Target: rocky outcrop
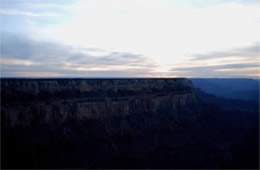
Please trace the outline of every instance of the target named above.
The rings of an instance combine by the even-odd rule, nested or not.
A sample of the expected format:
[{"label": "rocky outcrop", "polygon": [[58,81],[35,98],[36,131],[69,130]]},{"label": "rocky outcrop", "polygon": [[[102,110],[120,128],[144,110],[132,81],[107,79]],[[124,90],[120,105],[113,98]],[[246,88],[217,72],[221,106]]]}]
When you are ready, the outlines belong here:
[{"label": "rocky outcrop", "polygon": [[27,125],[34,123],[62,123],[69,119],[83,120],[92,119],[101,119],[109,117],[123,117],[134,114],[151,113],[159,113],[163,111],[172,112],[178,107],[193,103],[195,100],[191,82],[185,78],[171,79],[162,79],[157,79],[1,79],[1,95],[2,102],[1,111],[5,121],[3,126]]},{"label": "rocky outcrop", "polygon": [[259,169],[259,111],[259,102],[255,103],[229,100],[210,95],[192,88],[191,82],[186,79],[1,79],[1,162],[3,168],[20,169],[103,169],[215,169]]}]

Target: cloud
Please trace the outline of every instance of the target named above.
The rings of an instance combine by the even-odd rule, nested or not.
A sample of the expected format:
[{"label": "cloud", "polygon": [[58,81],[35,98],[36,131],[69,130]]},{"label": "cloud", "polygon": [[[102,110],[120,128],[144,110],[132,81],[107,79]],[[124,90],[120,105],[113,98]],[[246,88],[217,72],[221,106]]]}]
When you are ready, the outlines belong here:
[{"label": "cloud", "polygon": [[7,0],[1,0],[1,7],[6,8],[23,8],[21,7],[27,8],[31,6],[34,7],[38,6],[39,7],[51,7],[49,6],[57,7],[61,7],[69,4],[75,2],[75,0],[65,0],[61,1],[49,0],[35,0],[31,1],[25,0],[11,0],[13,1]]},{"label": "cloud", "polygon": [[172,69],[172,71],[179,71],[184,70],[188,71],[187,70],[191,71],[198,70],[198,71],[203,70],[208,70],[212,69],[210,70],[223,69],[239,69],[244,68],[259,67],[260,65],[256,63],[257,64],[250,63],[246,63],[244,64],[226,64],[222,65],[208,66],[204,66],[192,67],[188,67],[182,68],[184,67],[176,68]]},{"label": "cloud", "polygon": [[[56,1],[52,0],[36,0],[32,1],[22,0],[1,0],[1,64],[2,72],[6,75],[35,75],[34,71],[43,75],[47,72],[53,75],[97,75],[106,75],[110,74],[117,75],[137,75],[160,76],[198,76],[202,77],[211,76],[241,76],[256,75],[256,68],[251,65],[259,62],[259,43],[246,47],[252,43],[260,40],[257,36],[259,24],[258,6],[256,6],[256,0],[185,0],[181,1],[173,0],[127,0],[123,1],[117,0],[106,1],[102,0],[89,1],[75,0]],[[238,49],[228,50],[234,47]]]},{"label": "cloud", "polygon": [[[47,60],[51,60],[55,61],[62,55],[68,55],[67,51],[63,50],[67,48],[65,45],[65,47],[55,43],[51,42],[45,42],[33,40],[28,38],[24,35],[20,35],[12,34],[7,32],[3,32],[1,38],[1,53],[2,57],[7,58],[22,59],[26,59],[37,60],[43,58]],[[56,53],[59,56],[55,56]]]},{"label": "cloud", "polygon": [[187,60],[179,66],[176,66],[170,70],[169,74],[173,73],[184,76],[191,77],[255,77],[259,78],[260,74],[260,60],[259,55],[260,43],[256,42],[250,46],[225,51],[213,52],[205,54],[197,54],[191,55],[191,58]]},{"label": "cloud", "polygon": [[238,3],[249,4],[258,4],[259,6],[259,0],[233,0]]},{"label": "cloud", "polygon": [[62,77],[159,77],[157,76],[172,77],[178,76],[181,77],[258,77],[260,68],[259,57],[259,43],[256,43],[251,46],[225,51],[214,52],[205,54],[197,54],[191,55],[192,59],[187,59],[186,62],[173,66],[173,68],[168,71],[160,71],[160,66],[158,65],[148,58],[140,54],[136,54],[128,52],[111,51],[106,49],[69,46],[53,42],[44,41],[40,41],[29,38],[25,35],[21,35],[6,33],[1,36],[1,76],[4,77],[31,77],[29,76],[48,77],[47,75],[57,77],[57,76]]},{"label": "cloud", "polygon": [[58,17],[59,15],[55,13],[40,13],[30,12],[18,10],[0,10],[0,14],[5,15],[20,15],[32,17]]},{"label": "cloud", "polygon": [[188,77],[207,78],[250,78],[254,77],[255,78],[259,78],[260,74],[259,73],[259,67],[250,67],[244,66],[244,67],[237,69],[239,68],[231,69],[233,68],[228,68],[224,69],[220,67],[195,67],[187,69],[177,69],[173,70],[170,74],[169,72],[168,75],[174,74],[183,77]]},{"label": "cloud", "polygon": [[63,8],[64,11],[67,4],[68,6],[69,2],[70,1],[65,1],[59,2],[51,1],[45,0],[47,1],[36,0],[32,1],[20,0],[11,0],[13,1],[7,0],[1,0],[1,7],[0,14],[3,15],[12,15],[29,17],[59,17]]},{"label": "cloud", "polygon": [[195,61],[202,60],[206,60],[216,58],[223,58],[234,57],[234,56],[238,57],[242,57],[247,59],[247,58],[252,60],[253,59],[259,59],[260,47],[260,42],[255,42],[254,44],[250,46],[242,47],[234,49],[228,51],[224,51],[212,52],[204,54],[194,54],[192,55],[193,59],[191,60],[197,60]]},{"label": "cloud", "polygon": [[[110,77],[121,76],[149,76],[152,71],[151,67],[156,65],[150,61],[145,57],[139,54],[126,53],[126,52],[109,51],[102,49],[77,48],[72,46],[68,46],[52,42],[37,41],[29,38],[24,35],[18,35],[6,33],[1,38],[1,76],[5,77],[12,76],[27,76],[34,75],[38,73],[45,76],[47,72],[51,75],[69,76],[77,77],[86,76]],[[103,51],[103,55],[98,56],[87,54],[95,52]]]}]

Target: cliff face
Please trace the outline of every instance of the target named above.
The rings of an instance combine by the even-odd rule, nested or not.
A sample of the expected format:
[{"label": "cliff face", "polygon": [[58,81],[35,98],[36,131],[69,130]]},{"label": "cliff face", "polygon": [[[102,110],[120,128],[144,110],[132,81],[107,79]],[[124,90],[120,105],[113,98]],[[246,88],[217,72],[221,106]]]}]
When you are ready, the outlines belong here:
[{"label": "cliff face", "polygon": [[32,123],[62,123],[70,119],[82,120],[95,119],[101,119],[111,117],[125,117],[133,114],[154,113],[158,114],[164,111],[173,112],[179,107],[194,103],[195,97],[192,89],[192,85],[190,81],[186,79],[1,79],[1,111],[4,118],[4,126],[28,125]]},{"label": "cliff face", "polygon": [[[195,97],[190,80],[184,79],[1,79],[1,116],[3,156],[4,167],[13,168],[123,168],[176,167],[172,162],[182,158],[168,160],[168,154],[172,154],[173,149],[182,145],[190,139],[182,129],[194,129],[188,127],[195,123],[198,115],[194,109]],[[171,147],[166,149],[163,147]]]},{"label": "cliff face", "polygon": [[247,102],[218,98],[193,88],[190,81],[186,79],[1,79],[1,151],[2,157],[1,162],[3,168],[24,169],[57,169],[90,169],[94,168],[101,169],[130,169],[155,169],[242,169],[259,169],[259,128],[258,113],[259,104]]}]

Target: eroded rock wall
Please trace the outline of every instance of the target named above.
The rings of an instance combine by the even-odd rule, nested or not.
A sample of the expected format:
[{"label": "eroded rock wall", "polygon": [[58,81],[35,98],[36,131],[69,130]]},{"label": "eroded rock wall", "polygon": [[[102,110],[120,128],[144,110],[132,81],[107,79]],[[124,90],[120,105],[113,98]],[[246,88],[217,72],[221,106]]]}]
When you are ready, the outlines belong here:
[{"label": "eroded rock wall", "polygon": [[33,123],[61,123],[69,119],[83,120],[90,119],[100,119],[110,117],[124,117],[132,114],[153,113],[160,113],[165,111],[170,112],[178,107],[187,105],[195,102],[195,97],[192,89],[192,85],[190,81],[183,78],[177,79],[1,79],[1,113],[5,121],[3,126],[27,125]]}]

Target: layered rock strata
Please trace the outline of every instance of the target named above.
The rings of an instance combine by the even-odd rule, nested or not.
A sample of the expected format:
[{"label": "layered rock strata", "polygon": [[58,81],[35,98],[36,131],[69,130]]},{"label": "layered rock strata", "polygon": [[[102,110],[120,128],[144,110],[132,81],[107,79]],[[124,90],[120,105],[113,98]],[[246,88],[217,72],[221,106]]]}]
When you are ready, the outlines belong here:
[{"label": "layered rock strata", "polygon": [[177,108],[195,102],[195,98],[190,80],[182,78],[170,79],[157,78],[159,79],[1,79],[1,113],[4,120],[4,126],[28,125],[32,123],[62,123],[69,119],[81,120],[98,119],[102,119],[110,117],[123,117],[135,114],[149,113],[158,114],[164,111],[171,112]]}]

